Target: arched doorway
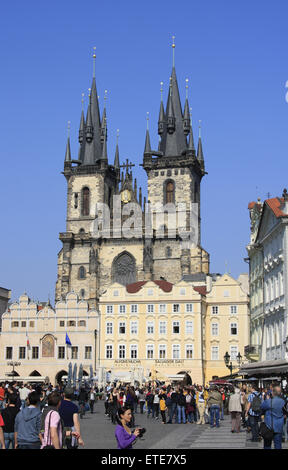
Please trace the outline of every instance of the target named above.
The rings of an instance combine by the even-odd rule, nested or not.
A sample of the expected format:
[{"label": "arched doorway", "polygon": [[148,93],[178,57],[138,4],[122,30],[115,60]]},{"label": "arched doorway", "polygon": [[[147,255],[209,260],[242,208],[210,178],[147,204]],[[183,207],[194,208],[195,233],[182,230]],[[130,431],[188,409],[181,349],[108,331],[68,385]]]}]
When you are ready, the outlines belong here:
[{"label": "arched doorway", "polygon": [[60,384],[62,383],[61,381],[63,376],[68,375],[67,371],[63,370],[60,371],[56,374],[55,379],[56,383]]},{"label": "arched doorway", "polygon": [[35,370],[28,375],[30,376],[36,376],[34,377],[38,376],[41,376],[41,374],[36,370]]}]

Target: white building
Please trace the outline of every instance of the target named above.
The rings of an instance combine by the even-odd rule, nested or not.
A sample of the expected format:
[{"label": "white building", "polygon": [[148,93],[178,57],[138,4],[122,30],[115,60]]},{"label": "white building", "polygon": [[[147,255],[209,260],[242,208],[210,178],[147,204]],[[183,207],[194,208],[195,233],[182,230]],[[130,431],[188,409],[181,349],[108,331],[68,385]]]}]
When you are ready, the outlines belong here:
[{"label": "white building", "polygon": [[[286,341],[288,335],[287,324],[288,299],[287,278],[288,256],[288,196],[285,189],[281,198],[273,198],[265,200],[263,204],[259,201],[250,203],[248,207],[250,211],[251,225],[251,235],[250,242],[247,248],[250,265],[250,343],[246,350],[248,359],[265,362],[263,373],[270,371],[269,362],[277,360],[279,374],[286,368],[288,372]],[[254,372],[258,366],[254,365]]]}]

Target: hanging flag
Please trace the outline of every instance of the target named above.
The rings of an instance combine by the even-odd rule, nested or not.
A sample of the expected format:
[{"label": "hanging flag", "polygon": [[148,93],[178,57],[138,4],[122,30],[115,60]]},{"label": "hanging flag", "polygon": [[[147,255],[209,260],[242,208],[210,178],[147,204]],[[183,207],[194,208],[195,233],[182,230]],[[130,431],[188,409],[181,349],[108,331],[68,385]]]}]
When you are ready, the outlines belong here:
[{"label": "hanging flag", "polygon": [[66,332],[66,337],[65,341],[67,345],[72,345],[67,333]]},{"label": "hanging flag", "polygon": [[30,343],[27,331],[26,333],[27,343],[27,347],[30,348]]}]

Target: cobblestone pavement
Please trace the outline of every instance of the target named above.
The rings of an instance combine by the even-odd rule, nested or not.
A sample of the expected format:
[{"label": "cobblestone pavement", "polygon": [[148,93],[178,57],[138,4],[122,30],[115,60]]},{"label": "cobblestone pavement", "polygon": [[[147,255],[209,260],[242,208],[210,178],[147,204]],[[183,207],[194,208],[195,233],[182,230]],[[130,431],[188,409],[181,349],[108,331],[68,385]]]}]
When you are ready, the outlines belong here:
[{"label": "cobblestone pavement", "polygon": [[[135,416],[136,425],[147,428],[143,439],[138,439],[135,445],[135,449],[244,449],[263,449],[263,442],[255,443],[250,441],[251,433],[247,433],[242,427],[240,434],[231,433],[231,421],[230,416],[225,416],[225,419],[220,421],[220,428],[212,428],[208,425],[198,425],[194,423],[165,425],[161,423],[161,418],[157,420],[151,418],[147,418],[145,413],[142,416],[139,412]],[[105,449],[109,450],[117,448],[116,441],[114,434],[115,430],[115,426],[111,422],[104,414],[104,405],[103,401],[99,401],[95,404],[94,413],[87,412],[81,422],[81,431],[85,444],[85,449]],[[282,447],[288,450],[288,442],[284,442]]]}]

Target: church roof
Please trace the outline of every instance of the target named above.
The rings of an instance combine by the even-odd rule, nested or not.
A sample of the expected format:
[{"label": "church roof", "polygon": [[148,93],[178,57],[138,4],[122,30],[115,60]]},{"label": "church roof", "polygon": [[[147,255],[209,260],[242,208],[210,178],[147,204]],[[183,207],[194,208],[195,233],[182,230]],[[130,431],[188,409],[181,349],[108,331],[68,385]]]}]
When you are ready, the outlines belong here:
[{"label": "church roof", "polygon": [[284,198],[283,197],[281,198],[275,197],[277,198],[273,198],[265,200],[266,203],[274,213],[275,217],[287,217],[287,214],[282,211],[281,206],[283,206],[284,202]]},{"label": "church roof", "polygon": [[[139,281],[134,283],[133,283],[126,286],[126,289],[128,293],[135,293],[140,291],[140,289],[149,281]],[[171,292],[172,288],[173,288],[173,284],[167,281],[161,280],[155,280],[151,282],[153,282],[165,292]]]}]

